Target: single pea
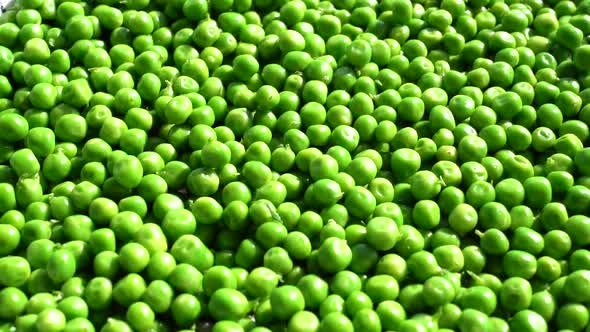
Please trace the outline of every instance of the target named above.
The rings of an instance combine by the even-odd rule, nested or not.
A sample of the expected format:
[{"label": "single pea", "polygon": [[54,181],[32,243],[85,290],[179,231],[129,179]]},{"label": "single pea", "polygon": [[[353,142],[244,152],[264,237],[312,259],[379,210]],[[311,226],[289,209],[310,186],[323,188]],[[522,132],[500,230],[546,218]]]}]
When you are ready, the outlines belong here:
[{"label": "single pea", "polygon": [[365,217],[369,215],[373,212],[376,207],[376,200],[369,190],[359,186],[354,186],[345,196],[345,202],[344,204],[352,215],[358,217]]},{"label": "single pea", "polygon": [[26,148],[13,152],[10,158],[10,165],[18,176],[30,176],[34,175],[40,171],[40,166],[39,162],[34,154],[32,150]]},{"label": "single pea", "polygon": [[477,273],[481,272],[485,266],[487,262],[487,258],[479,247],[473,246],[467,246],[461,251],[463,252],[465,269],[472,272]]},{"label": "single pea", "polygon": [[524,331],[548,331],[548,325],[541,315],[531,310],[522,310],[517,313],[510,322],[510,330],[516,329]]},{"label": "single pea", "polygon": [[504,272],[508,275],[512,277],[516,277],[529,278],[534,275],[537,269],[537,263],[535,257],[531,254],[527,252],[520,250],[510,250],[504,256],[502,260],[502,264]]},{"label": "single pea", "polygon": [[417,199],[432,199],[440,193],[441,189],[441,184],[438,177],[433,172],[429,171],[419,171],[410,177],[410,182],[412,195]]},{"label": "single pea", "polygon": [[458,246],[451,244],[443,245],[436,247],[433,251],[438,264],[443,268],[447,270],[456,272],[461,270],[465,264],[465,259],[463,256],[463,254]]},{"label": "single pea", "polygon": [[495,255],[500,255],[504,254],[508,251],[510,244],[508,239],[505,234],[497,229],[492,228],[487,230],[483,233],[478,233],[480,236],[480,246],[486,254]]},{"label": "single pea", "polygon": [[35,325],[37,329],[41,329],[49,331],[61,331],[65,328],[66,322],[66,318],[63,312],[57,309],[51,308],[43,310],[39,313]]},{"label": "single pea", "polygon": [[452,284],[446,279],[442,277],[437,276],[433,276],[426,280],[424,284],[423,294],[424,298],[426,304],[430,306],[437,307],[449,303],[455,295],[455,291]]},{"label": "single pea", "polygon": [[47,265],[47,269],[49,276],[53,281],[57,283],[61,283],[65,281],[73,276],[76,270],[76,264],[74,255],[69,251],[65,249],[61,249],[55,251],[49,258]]},{"label": "single pea", "polygon": [[1,316],[6,319],[13,319],[20,315],[25,311],[27,302],[27,298],[26,294],[21,291],[17,288],[11,287],[7,287],[0,292],[0,299],[2,303],[7,306],[1,312]]}]

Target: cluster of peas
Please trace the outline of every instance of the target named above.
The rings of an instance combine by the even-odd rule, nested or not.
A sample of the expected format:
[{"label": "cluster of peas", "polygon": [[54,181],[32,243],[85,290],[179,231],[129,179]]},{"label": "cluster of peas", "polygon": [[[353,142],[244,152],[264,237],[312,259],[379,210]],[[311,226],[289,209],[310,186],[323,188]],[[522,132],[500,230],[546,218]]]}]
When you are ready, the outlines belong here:
[{"label": "cluster of peas", "polygon": [[167,331],[260,332],[452,332],[590,332],[590,146],[590,44],[590,1],[494,0],[411,0],[98,0],[94,1],[20,0],[0,17],[0,332],[163,332]]}]

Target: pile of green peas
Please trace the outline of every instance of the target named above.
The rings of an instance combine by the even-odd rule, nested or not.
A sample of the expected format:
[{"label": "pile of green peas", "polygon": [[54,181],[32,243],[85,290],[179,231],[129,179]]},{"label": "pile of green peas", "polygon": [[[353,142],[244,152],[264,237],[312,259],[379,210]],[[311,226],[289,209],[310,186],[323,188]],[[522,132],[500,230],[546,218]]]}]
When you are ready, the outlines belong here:
[{"label": "pile of green peas", "polygon": [[590,332],[590,0],[86,0],[18,0],[0,16],[0,332],[164,332],[171,331],[254,332]]}]

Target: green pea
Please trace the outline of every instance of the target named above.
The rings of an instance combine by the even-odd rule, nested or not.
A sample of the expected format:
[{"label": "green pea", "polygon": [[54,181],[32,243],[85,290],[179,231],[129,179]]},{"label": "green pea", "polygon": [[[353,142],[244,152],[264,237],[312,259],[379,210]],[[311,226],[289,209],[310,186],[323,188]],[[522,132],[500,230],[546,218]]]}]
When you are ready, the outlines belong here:
[{"label": "green pea", "polygon": [[7,256],[0,259],[0,267],[7,272],[3,276],[0,281],[3,284],[8,287],[18,287],[23,285],[29,277],[31,272],[29,263],[23,258],[16,256]]}]

